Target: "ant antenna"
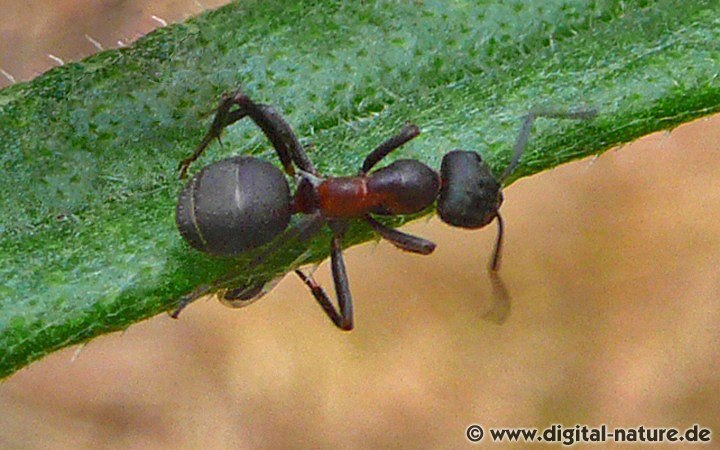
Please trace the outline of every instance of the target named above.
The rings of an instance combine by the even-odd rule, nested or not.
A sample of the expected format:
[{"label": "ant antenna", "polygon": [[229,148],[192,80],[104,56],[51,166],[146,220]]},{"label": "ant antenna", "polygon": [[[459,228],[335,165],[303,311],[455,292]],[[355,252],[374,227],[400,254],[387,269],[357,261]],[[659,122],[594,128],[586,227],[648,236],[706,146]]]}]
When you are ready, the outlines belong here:
[{"label": "ant antenna", "polygon": [[490,307],[482,316],[482,318],[501,326],[507,319],[511,312],[511,301],[510,296],[504,283],[497,272],[490,271],[490,281],[492,285],[493,294]]},{"label": "ant antenna", "polygon": [[[527,146],[534,123],[539,117],[581,120],[589,120],[597,115],[597,109],[582,109],[566,111],[549,109],[534,108],[525,115],[519,134],[514,145],[513,157],[510,162],[498,180],[501,185],[514,171],[517,167],[522,156]],[[501,216],[498,210],[496,217],[498,226],[497,237],[492,258],[489,267],[490,273],[496,273],[500,268],[502,248],[504,232],[504,224]]]},{"label": "ant antenna", "polygon": [[586,120],[594,118],[597,114],[597,109],[582,109],[566,111],[540,108],[534,108],[524,116],[524,120],[514,146],[513,156],[509,164],[498,180],[501,184],[514,172],[527,145],[533,125],[537,118],[541,117],[550,118],[558,118],[580,120]]}]

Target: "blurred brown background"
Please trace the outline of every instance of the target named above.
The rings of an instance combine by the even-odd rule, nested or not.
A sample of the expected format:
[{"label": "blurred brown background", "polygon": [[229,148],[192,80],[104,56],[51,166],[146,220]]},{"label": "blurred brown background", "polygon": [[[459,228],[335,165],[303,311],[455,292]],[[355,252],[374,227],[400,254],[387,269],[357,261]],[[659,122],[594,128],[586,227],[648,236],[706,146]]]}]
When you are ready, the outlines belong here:
[{"label": "blurred brown background", "polygon": [[[97,338],[86,346],[57,352],[0,383],[0,448],[123,448],[372,447],[469,447],[464,435],[466,425],[545,427],[553,423],[623,426],[685,427],[697,423],[720,432],[720,115],[652,136],[590,160],[586,159],[518,182],[505,192],[506,246],[503,275],[513,299],[512,315],[503,327],[482,320],[492,293],[484,270],[496,231],[466,232],[448,228],[435,219],[412,224],[407,230],[438,242],[438,250],[430,258],[400,253],[386,243],[349,249],[347,262],[356,303],[357,330],[346,335],[333,327],[298,280],[289,276],[264,300],[243,310],[230,310],[213,301],[196,303],[176,322],[163,315],[131,327],[127,332]],[[93,40],[108,48],[131,41],[161,24],[153,15],[171,22],[224,2],[218,1],[0,0],[0,68],[21,82],[57,64],[48,53],[69,62],[95,52]],[[324,286],[331,287],[327,263],[317,273]],[[11,84],[0,71],[0,86]]]}]

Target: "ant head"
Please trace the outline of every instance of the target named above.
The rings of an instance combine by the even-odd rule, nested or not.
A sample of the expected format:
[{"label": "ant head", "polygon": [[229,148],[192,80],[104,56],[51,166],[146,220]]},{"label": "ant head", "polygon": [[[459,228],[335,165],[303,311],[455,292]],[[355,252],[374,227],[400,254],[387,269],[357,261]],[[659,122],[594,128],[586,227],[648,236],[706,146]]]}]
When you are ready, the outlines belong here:
[{"label": "ant head", "polygon": [[484,227],[497,217],[499,208],[503,200],[500,183],[482,160],[479,154],[467,151],[455,150],[445,155],[442,160],[441,171],[442,184],[438,200],[438,212],[442,220],[450,225],[465,228],[475,229]]}]

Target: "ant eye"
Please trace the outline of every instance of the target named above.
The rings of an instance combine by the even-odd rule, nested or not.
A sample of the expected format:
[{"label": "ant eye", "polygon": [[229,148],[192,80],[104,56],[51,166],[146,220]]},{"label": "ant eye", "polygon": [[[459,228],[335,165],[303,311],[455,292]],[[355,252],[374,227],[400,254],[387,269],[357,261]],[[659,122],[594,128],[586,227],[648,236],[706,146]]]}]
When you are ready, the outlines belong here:
[{"label": "ant eye", "polygon": [[492,221],[497,215],[498,208],[502,202],[501,185],[497,180],[478,154],[474,152],[456,150],[446,154],[443,158],[441,168],[441,176],[443,182],[438,199],[438,213],[443,221],[453,226],[474,229],[483,227]]}]

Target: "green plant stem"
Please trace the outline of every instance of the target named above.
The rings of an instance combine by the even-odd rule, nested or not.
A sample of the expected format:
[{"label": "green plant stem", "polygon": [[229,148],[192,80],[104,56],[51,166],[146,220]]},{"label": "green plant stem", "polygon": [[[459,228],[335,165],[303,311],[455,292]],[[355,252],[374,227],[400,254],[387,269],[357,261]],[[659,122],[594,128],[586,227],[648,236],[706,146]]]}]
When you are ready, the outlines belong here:
[{"label": "green plant stem", "polygon": [[[54,350],[123,328],[173,307],[182,295],[225,276],[238,286],[272,278],[299,264],[322,259],[330,252],[326,235],[307,243],[290,242],[263,265],[247,271],[247,260],[217,260],[188,249],[173,226],[174,204],[181,185],[176,176],[177,162],[188,155],[206,131],[219,96],[240,86],[256,100],[272,104],[285,113],[303,142],[313,144],[308,153],[323,174],[355,174],[365,154],[409,120],[419,125],[424,133],[390,158],[417,158],[437,168],[443,154],[456,147],[480,152],[498,174],[509,160],[522,115],[534,106],[598,108],[599,117],[586,123],[544,119],[536,125],[529,148],[513,178],[529,175],[716,111],[720,110],[720,1],[547,1],[529,5],[525,1],[380,2],[317,1],[269,1],[236,3],[150,34],[126,49],[109,51],[50,71],[28,83],[17,84],[0,92],[0,199],[0,378]],[[214,144],[192,169],[230,154],[254,154],[277,161],[267,142],[251,124],[240,123],[227,130],[223,147]],[[353,227],[347,245],[373,238],[366,226]]]}]

